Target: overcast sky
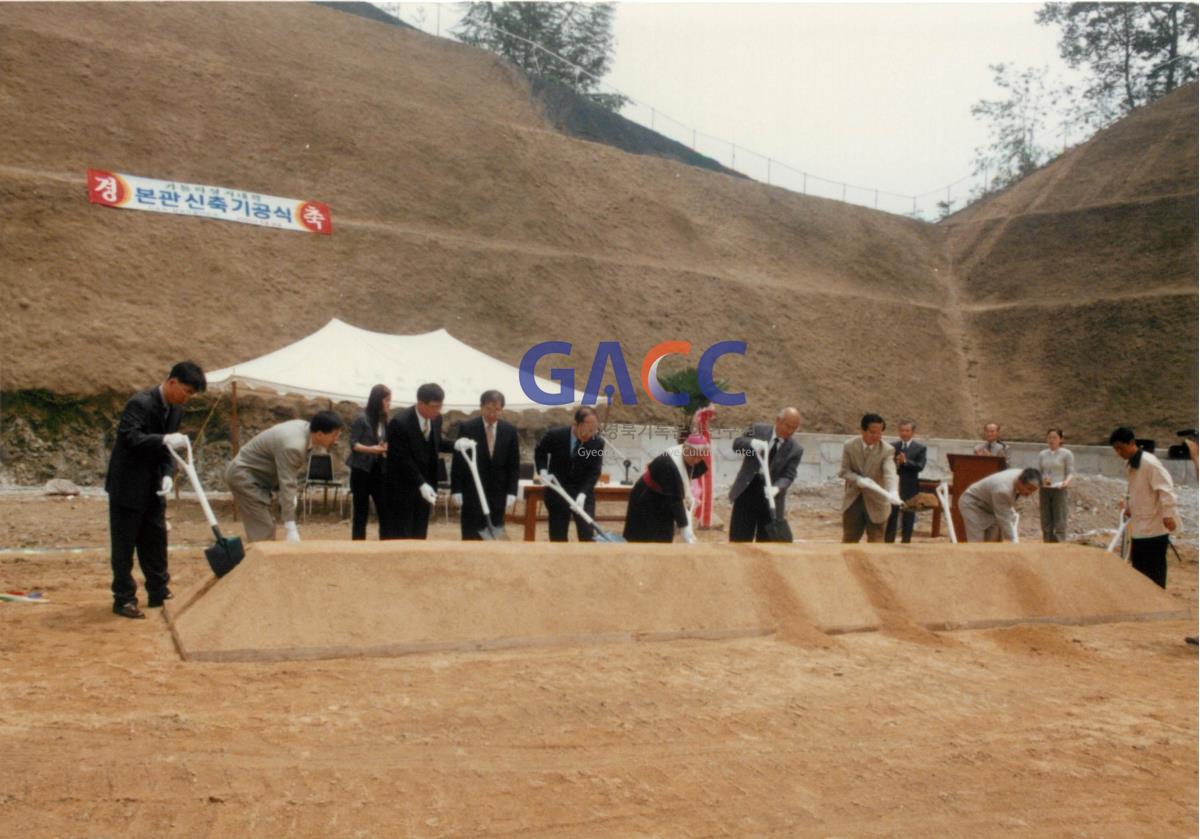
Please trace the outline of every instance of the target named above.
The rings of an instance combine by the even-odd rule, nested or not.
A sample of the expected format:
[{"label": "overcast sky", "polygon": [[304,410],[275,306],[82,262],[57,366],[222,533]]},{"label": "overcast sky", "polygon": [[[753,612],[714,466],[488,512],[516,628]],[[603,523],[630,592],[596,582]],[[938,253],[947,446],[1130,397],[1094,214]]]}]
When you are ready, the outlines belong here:
[{"label": "overcast sky", "polygon": [[[691,145],[694,129],[697,150],[755,177],[799,190],[840,198],[841,187],[820,179],[908,195],[943,190],[920,203],[928,212],[946,186],[970,174],[975,148],[986,142],[986,128],[970,115],[970,106],[979,99],[998,95],[987,65],[1001,62],[1048,67],[1062,79],[1070,77],[1056,50],[1057,29],[1035,25],[1034,14],[1040,4],[962,3],[928,4],[690,3],[618,3],[615,63],[606,81],[644,105],[627,107],[623,114]],[[436,7],[430,4],[386,4],[428,31],[436,27]],[[460,5],[447,5],[440,10],[443,35],[457,17]],[[882,196],[881,209],[911,210],[911,202]],[[869,204],[875,200],[871,192],[849,190],[848,198]],[[954,189],[960,199],[975,182],[967,181]],[[807,182],[787,166],[810,173]]]}]

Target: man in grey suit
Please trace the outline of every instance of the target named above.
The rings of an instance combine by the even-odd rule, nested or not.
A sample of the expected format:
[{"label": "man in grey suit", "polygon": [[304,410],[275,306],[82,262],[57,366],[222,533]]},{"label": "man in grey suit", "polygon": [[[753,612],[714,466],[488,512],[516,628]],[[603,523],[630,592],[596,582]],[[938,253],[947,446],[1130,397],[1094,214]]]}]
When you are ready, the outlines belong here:
[{"label": "man in grey suit", "polygon": [[330,449],[336,444],[343,426],[341,418],[331,410],[318,411],[310,420],[299,419],[282,422],[261,432],[242,448],[226,468],[225,479],[241,514],[248,542],[275,540],[276,526],[271,506],[272,491],[277,489],[279,506],[288,542],[300,542],[300,537],[295,520],[300,481],[306,475],[310,450],[314,448]]},{"label": "man in grey suit", "polygon": [[883,542],[885,525],[893,507],[903,504],[898,494],[898,477],[892,446],[882,442],[882,435],[887,425],[879,414],[867,413],[860,421],[861,435],[850,439],[844,444],[840,475],[846,481],[842,506],[843,522],[843,543],[858,543],[865,531],[869,542]]},{"label": "man in grey suit", "polygon": [[[898,427],[900,439],[891,444],[895,453],[894,457],[899,477],[899,494],[902,500],[908,501],[919,493],[919,475],[926,465],[926,446],[913,439],[916,424],[911,420],[901,420]],[[902,518],[902,542],[910,544],[916,516],[915,511],[893,507],[885,529],[885,541],[891,543],[895,541],[898,519]]]},{"label": "man in grey suit", "polygon": [[772,511],[766,501],[763,482],[756,451],[767,456],[775,505],[774,516],[781,519],[785,517],[786,492],[795,478],[804,449],[793,437],[800,423],[800,414],[795,407],[787,407],[778,412],[774,424],[754,423],[745,434],[734,441],[734,454],[744,458],[731,490],[730,499],[733,504],[729,530],[731,542],[766,541],[765,527],[772,519]]}]

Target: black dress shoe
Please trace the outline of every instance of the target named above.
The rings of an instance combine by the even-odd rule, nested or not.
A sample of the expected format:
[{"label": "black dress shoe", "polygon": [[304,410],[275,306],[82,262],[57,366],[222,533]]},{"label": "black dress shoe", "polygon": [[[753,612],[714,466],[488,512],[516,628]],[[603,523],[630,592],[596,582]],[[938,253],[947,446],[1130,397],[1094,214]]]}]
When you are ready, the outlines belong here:
[{"label": "black dress shoe", "polygon": [[122,617],[134,619],[143,619],[147,616],[138,608],[136,601],[129,601],[122,603],[114,603],[113,608],[113,613]]},{"label": "black dress shoe", "polygon": [[173,599],[173,594],[169,591],[160,596],[151,596],[148,600],[148,608],[159,608],[163,606],[164,601]]}]

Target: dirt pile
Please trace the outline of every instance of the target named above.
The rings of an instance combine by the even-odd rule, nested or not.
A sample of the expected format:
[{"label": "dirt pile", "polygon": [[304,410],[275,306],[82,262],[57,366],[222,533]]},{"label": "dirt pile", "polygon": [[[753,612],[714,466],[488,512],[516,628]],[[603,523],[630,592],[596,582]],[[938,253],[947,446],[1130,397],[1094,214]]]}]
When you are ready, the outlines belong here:
[{"label": "dirt pile", "polygon": [[191,661],[280,661],[606,644],[691,639],[727,640],[779,633],[795,644],[817,644],[821,632],[836,634],[894,628],[920,631],[1004,626],[1022,622],[1081,624],[1136,620],[1184,620],[1189,611],[1113,554],[1074,545],[757,545],[706,544],[689,549],[683,545],[306,541],[300,544],[257,543],[233,572],[177,599],[167,610],[181,655]]}]

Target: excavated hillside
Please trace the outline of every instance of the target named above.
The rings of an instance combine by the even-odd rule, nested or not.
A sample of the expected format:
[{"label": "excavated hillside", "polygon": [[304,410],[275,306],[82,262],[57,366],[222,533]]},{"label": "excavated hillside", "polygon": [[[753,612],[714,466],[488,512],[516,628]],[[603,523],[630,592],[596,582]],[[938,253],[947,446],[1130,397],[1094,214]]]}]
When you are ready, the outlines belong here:
[{"label": "excavated hillside", "polygon": [[[1000,417],[1010,437],[1035,436],[1051,421],[1094,434],[1120,415],[1146,432],[1172,429],[1195,392],[1195,90],[1189,136],[1180,116],[1138,118],[1167,120],[1171,141],[1148,129],[1164,179],[1117,175],[1144,154],[1132,135],[1086,166],[1074,164],[1099,138],[995,200],[934,226],[565,136],[552,128],[523,76],[488,53],[314,4],[182,4],[0,4],[0,112],[7,140],[0,151],[0,199],[5,209],[0,257],[9,303],[1,384],[11,410],[30,391],[51,396],[124,395],[159,379],[171,362],[189,356],[211,370],[268,352],[316,330],[333,317],[374,331],[413,332],[442,328],[512,365],[536,341],[569,340],[581,380],[600,340],[621,340],[635,379],[643,352],[664,339],[688,339],[699,350],[720,339],[744,339],[749,353],[722,361],[717,374],[749,396],[745,408],[721,410],[720,425],[736,425],[790,402],[802,407],[805,431],[850,430],[865,410],[918,417],[930,435],[972,435],[983,418]],[[103,209],[86,203],[84,172],[89,167],[327,202],[333,208],[335,235],[322,237],[184,217]],[[1054,202],[1013,199],[1031,188],[1050,195],[1099,165],[1112,181],[1094,194],[1079,186]],[[645,401],[613,411],[612,419],[675,419]],[[1145,264],[1163,268],[1149,293],[1138,275],[1121,284],[1118,270]],[[1169,214],[1172,233],[1151,224],[1155,212]],[[1097,244],[1083,255],[1065,247],[1078,240]],[[1103,288],[1090,279],[1097,272],[1117,272]]]},{"label": "excavated hillside", "polygon": [[[722,422],[739,423],[792,402],[804,408],[807,429],[851,428],[865,409],[914,414],[949,432],[965,431],[967,420],[957,350],[942,312],[946,296],[935,227],[567,137],[553,130],[533,102],[527,81],[489,53],[309,4],[190,4],[0,5],[0,114],[10,139],[0,154],[0,186],[6,211],[4,262],[16,318],[9,321],[4,390],[39,388],[66,393],[143,387],[181,356],[213,369],[264,353],[312,332],[333,316],[373,331],[413,332],[445,327],[455,336],[512,364],[538,340],[570,340],[583,378],[599,340],[621,340],[635,377],[645,350],[665,339],[687,339],[701,349],[722,338],[745,340],[749,353],[722,361],[717,374],[748,394],[749,406],[724,412]],[[322,200],[333,207],[335,235],[320,237],[226,223],[88,206],[83,175],[89,167]],[[671,417],[639,403],[639,416]]]},{"label": "excavated hillside", "polygon": [[1062,424],[1078,442],[1105,441],[1113,426],[1126,423],[1146,437],[1173,438],[1176,429],[1195,425],[1198,386],[1197,87],[1194,83],[1134,113],[997,196],[981,201],[946,220],[946,251],[954,265],[970,363],[968,375],[979,418],[996,418],[1021,435],[1036,435],[1041,428]]}]

